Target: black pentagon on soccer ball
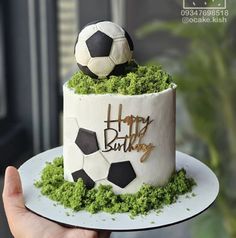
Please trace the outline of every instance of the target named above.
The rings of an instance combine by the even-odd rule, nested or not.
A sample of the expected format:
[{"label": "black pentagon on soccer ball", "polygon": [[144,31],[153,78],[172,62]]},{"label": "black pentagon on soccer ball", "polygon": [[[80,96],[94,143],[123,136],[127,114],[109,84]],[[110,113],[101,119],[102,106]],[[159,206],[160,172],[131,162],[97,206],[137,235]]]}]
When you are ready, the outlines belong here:
[{"label": "black pentagon on soccer ball", "polygon": [[133,51],[134,49],[134,45],[132,40],[130,36],[126,30],[125,32],[125,36],[128,42],[130,50]]},{"label": "black pentagon on soccer ball", "polygon": [[82,169],[79,170],[74,172],[73,171],[72,176],[75,183],[79,178],[81,178],[88,189],[90,189],[94,187],[95,186],[95,182],[88,176],[88,174]]},{"label": "black pentagon on soccer ball", "polygon": [[94,79],[98,79],[98,76],[96,75],[92,72],[91,72],[87,66],[84,66],[78,63],[77,64],[78,66],[81,71],[85,74],[89,76]]},{"label": "black pentagon on soccer ball", "polygon": [[131,161],[123,161],[125,162],[120,162],[112,163],[110,167],[108,177],[107,179],[114,184],[122,188],[124,188],[132,181],[136,178],[136,175],[134,170],[130,162]]},{"label": "black pentagon on soccer ball", "polygon": [[125,73],[125,69],[128,64],[128,62],[125,63],[116,65],[115,65],[114,69],[112,71],[109,75],[109,76],[112,75],[116,75],[117,76],[126,74]]},{"label": "black pentagon on soccer ball", "polygon": [[100,57],[109,56],[111,48],[113,41],[114,40],[102,32],[100,31],[98,31],[95,33],[89,38],[86,41],[87,46],[90,53],[91,57]]},{"label": "black pentagon on soccer ball", "polygon": [[76,139],[75,142],[82,152],[86,155],[88,155],[95,152],[99,150],[99,148],[97,140],[96,132],[91,131],[83,128],[80,128]]},{"label": "black pentagon on soccer ball", "polygon": [[79,38],[77,34],[76,40],[74,46],[74,54],[75,56],[77,41],[78,43],[78,38]]}]

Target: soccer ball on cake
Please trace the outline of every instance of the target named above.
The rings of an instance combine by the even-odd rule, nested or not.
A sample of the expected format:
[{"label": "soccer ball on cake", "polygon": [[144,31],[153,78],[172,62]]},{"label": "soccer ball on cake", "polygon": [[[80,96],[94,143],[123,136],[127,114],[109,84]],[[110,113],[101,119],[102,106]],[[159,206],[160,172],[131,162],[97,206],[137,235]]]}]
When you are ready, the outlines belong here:
[{"label": "soccer ball on cake", "polygon": [[133,43],[131,38],[127,32],[123,28],[116,24],[112,22],[108,21],[100,21],[91,23],[85,26],[79,34],[76,41],[75,46],[74,52],[77,64],[82,72],[94,78],[101,78],[106,77],[110,75],[120,75],[124,73],[125,67],[132,58],[133,50]]}]

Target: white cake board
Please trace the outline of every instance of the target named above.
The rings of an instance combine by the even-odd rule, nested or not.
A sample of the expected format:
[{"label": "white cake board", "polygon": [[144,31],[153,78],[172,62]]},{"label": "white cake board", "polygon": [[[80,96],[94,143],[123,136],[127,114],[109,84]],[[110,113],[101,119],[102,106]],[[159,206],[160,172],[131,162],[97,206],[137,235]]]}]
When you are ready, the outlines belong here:
[{"label": "white cake board", "polygon": [[213,172],[204,164],[198,160],[186,154],[176,151],[176,164],[177,170],[183,168],[186,170],[188,176],[193,177],[197,184],[192,191],[196,196],[192,196],[191,193],[179,197],[176,203],[164,207],[161,213],[157,214],[153,211],[145,216],[138,216],[132,219],[125,213],[110,214],[102,212],[95,214],[91,214],[85,211],[76,212],[74,213],[60,205],[55,205],[55,203],[46,197],[41,195],[40,190],[33,185],[35,181],[40,179],[40,175],[46,163],[51,161],[56,157],[62,155],[62,147],[58,147],[36,155],[24,163],[19,169],[23,187],[25,201],[25,205],[28,209],[37,214],[48,219],[64,225],[88,229],[118,231],[132,231],[152,229],[168,226],[185,221],[201,213],[208,208],[213,203],[217,196],[219,191],[219,183],[217,178]]}]

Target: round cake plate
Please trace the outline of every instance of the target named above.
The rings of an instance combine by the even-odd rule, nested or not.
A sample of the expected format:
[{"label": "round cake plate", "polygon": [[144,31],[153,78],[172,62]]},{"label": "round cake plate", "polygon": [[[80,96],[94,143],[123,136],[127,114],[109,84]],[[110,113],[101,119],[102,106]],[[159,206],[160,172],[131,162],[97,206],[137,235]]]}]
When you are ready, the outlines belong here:
[{"label": "round cake plate", "polygon": [[168,226],[185,221],[203,212],[213,203],[217,196],[219,191],[219,183],[217,178],[213,172],[204,164],[198,160],[188,155],[181,152],[176,151],[176,166],[177,170],[183,168],[186,170],[188,176],[193,177],[197,184],[191,193],[180,196],[176,203],[164,207],[160,213],[158,214],[154,211],[145,216],[138,216],[130,219],[129,214],[123,213],[109,214],[104,212],[100,212],[96,214],[91,214],[85,211],[73,212],[54,202],[41,194],[39,189],[34,186],[34,182],[40,179],[40,175],[46,163],[52,161],[55,157],[62,156],[62,147],[58,147],[39,154],[26,161],[19,169],[23,188],[26,207],[33,212],[43,217],[61,224],[67,226],[89,229],[99,230],[122,231],[132,231],[152,229]]}]

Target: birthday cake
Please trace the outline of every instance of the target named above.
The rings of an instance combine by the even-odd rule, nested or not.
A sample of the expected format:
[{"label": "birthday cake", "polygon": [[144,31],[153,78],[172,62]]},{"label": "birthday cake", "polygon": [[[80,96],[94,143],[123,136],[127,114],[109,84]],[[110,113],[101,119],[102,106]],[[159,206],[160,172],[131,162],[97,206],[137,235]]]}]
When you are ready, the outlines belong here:
[{"label": "birthday cake", "polygon": [[102,21],[89,24],[79,33],[75,46],[75,57],[80,70],[63,87],[64,106],[63,125],[63,150],[64,176],[65,180],[73,182],[82,179],[87,188],[97,187],[101,184],[106,185],[111,185],[114,192],[118,194],[137,192],[143,184],[149,184],[155,186],[163,186],[168,182],[175,170],[175,114],[176,86],[171,82],[171,77],[158,66],[139,66],[134,63],[132,55],[134,49],[131,37],[123,28],[111,22]]}]

